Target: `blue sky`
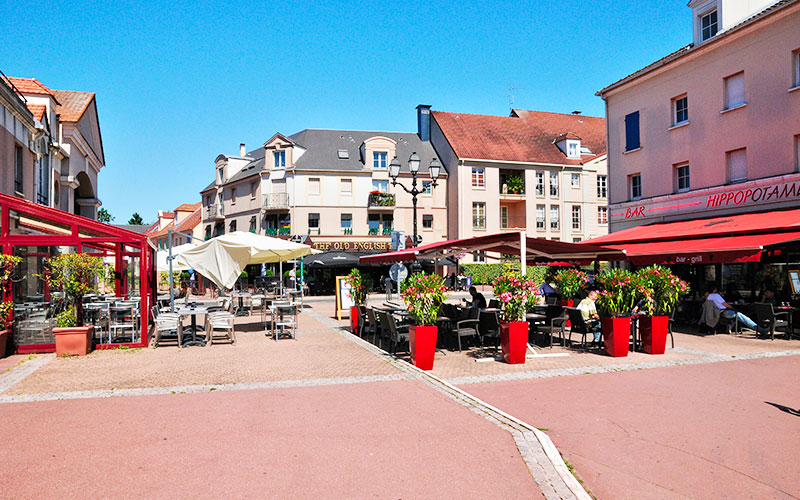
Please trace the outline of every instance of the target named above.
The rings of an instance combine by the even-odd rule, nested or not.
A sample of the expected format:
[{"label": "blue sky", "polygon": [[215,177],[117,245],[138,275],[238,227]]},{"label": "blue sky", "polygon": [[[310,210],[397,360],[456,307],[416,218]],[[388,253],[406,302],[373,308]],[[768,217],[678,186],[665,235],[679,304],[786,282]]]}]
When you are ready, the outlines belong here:
[{"label": "blue sky", "polygon": [[218,154],[237,154],[240,141],[252,150],[278,132],[290,134],[307,127],[399,131],[416,131],[415,105],[425,103],[439,110],[502,115],[509,113],[509,88],[514,88],[514,107],[559,112],[582,110],[584,114],[604,116],[604,104],[595,91],[691,41],[691,16],[685,0],[569,0],[557,2],[395,2],[378,4],[354,2],[217,2],[211,6],[174,2],[21,2],[0,6],[5,29],[0,30],[0,70],[11,76],[35,77],[51,88],[96,92],[106,160],[99,182],[99,198],[120,224],[136,211],[151,222],[159,209],[170,210],[182,202],[200,202],[199,191],[214,178],[213,162]]}]

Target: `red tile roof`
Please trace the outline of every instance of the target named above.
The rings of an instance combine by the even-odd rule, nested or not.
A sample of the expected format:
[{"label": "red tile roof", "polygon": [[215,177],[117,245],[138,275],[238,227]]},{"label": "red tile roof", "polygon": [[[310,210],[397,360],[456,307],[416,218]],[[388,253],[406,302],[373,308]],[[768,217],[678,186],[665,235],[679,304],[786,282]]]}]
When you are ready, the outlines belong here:
[{"label": "red tile roof", "polygon": [[159,214],[159,218],[174,218],[175,215],[174,212],[166,212],[160,211]]},{"label": "red tile roof", "polygon": [[201,223],[201,209],[198,207],[194,212],[178,225],[177,231],[183,232],[190,233],[195,227]]},{"label": "red tile roof", "polygon": [[431,113],[458,157],[464,158],[556,164],[579,165],[587,160],[568,160],[565,155],[554,143],[558,135],[567,134],[580,137],[582,146],[587,146],[593,153],[592,158],[606,151],[605,136],[605,119],[600,117],[522,110],[514,109],[510,117],[432,111]]},{"label": "red tile roof", "polygon": [[152,239],[158,238],[167,235],[169,230],[174,228],[174,221],[171,221],[167,224],[161,229],[153,233],[149,234],[147,234],[148,237]]},{"label": "red tile roof", "polygon": [[149,237],[153,237],[151,236],[157,231],[158,227],[158,222],[155,222],[149,226],[144,232],[143,234],[144,234]]},{"label": "red tile roof", "polygon": [[95,93],[88,92],[57,90],[52,90],[60,104],[57,108],[57,112],[60,116],[61,121],[66,122],[76,122],[80,120],[88,106],[95,97]]},{"label": "red tile roof", "polygon": [[43,117],[46,110],[46,106],[37,104],[29,104],[28,102],[27,107],[31,112],[36,120],[41,121]]},{"label": "red tile roof", "polygon": [[184,211],[193,212],[198,209],[201,205],[201,203],[197,202],[199,203],[187,204],[183,204],[179,206],[175,209],[175,212]]},{"label": "red tile roof", "polygon": [[52,96],[57,102],[59,101],[52,90],[48,88],[36,79],[34,78],[6,77],[6,81],[13,85],[21,94],[46,95]]}]

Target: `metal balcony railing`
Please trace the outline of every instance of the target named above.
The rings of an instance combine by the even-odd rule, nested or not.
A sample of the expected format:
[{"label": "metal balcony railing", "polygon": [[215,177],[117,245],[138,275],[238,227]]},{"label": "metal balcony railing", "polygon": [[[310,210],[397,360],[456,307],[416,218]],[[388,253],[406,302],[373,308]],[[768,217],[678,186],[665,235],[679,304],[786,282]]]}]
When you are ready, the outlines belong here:
[{"label": "metal balcony railing", "polygon": [[269,210],[288,210],[290,205],[289,204],[289,197],[288,193],[282,192],[284,193],[272,193],[264,195],[263,200],[262,208]]},{"label": "metal balcony railing", "polygon": [[500,223],[501,229],[525,229],[526,225],[526,216],[512,216],[501,216]]},{"label": "metal balcony railing", "polygon": [[207,215],[207,219],[213,219],[224,218],[224,213],[223,206],[219,204],[214,204],[216,205],[211,205],[207,207],[206,213]]},{"label": "metal balcony railing", "polygon": [[265,234],[268,236],[287,235],[291,235],[291,227],[283,227],[279,228],[265,228]]}]

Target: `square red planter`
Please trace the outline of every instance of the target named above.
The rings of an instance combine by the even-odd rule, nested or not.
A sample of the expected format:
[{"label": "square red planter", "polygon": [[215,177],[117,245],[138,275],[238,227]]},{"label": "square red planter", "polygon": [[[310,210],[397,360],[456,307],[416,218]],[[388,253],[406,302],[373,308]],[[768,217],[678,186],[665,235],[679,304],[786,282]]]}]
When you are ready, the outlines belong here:
[{"label": "square red planter", "polygon": [[350,321],[351,333],[358,334],[359,320],[359,306],[351,306],[350,311]]},{"label": "square red planter", "polygon": [[601,320],[605,350],[608,355],[614,357],[626,357],[628,354],[628,349],[630,338],[630,317],[623,317],[617,318],[603,317]]},{"label": "square red planter", "polygon": [[63,327],[53,329],[55,340],[56,356],[68,355],[86,355],[91,350],[92,342],[93,326],[84,326],[82,327],[71,327],[67,328]]},{"label": "square red planter", "polygon": [[525,363],[527,349],[529,326],[528,322],[510,322],[500,321],[500,328],[501,345],[504,359],[508,364],[521,364]]},{"label": "square red planter", "polygon": [[5,357],[8,340],[8,335],[9,331],[7,330],[0,330],[0,358],[1,358]]},{"label": "square red planter", "polygon": [[644,352],[651,354],[665,354],[666,341],[668,330],[669,320],[668,316],[643,316],[639,318],[639,328]]},{"label": "square red planter", "polygon": [[438,326],[412,326],[409,327],[409,340],[412,364],[423,370],[430,370],[433,368],[435,352],[437,340]]}]

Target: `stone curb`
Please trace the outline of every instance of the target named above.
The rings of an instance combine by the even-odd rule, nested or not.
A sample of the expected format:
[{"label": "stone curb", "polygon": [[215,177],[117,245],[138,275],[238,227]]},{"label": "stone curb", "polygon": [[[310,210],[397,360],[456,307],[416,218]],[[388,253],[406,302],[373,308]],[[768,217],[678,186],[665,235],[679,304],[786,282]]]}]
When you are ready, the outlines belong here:
[{"label": "stone curb", "polygon": [[404,361],[352,334],[337,322],[314,311],[307,311],[319,322],[328,326],[356,344],[381,357],[394,366],[422,381],[445,395],[507,431],[511,434],[523,459],[545,498],[550,499],[568,499],[591,500],[591,496],[585,490],[575,477],[567,468],[562,457],[549,437],[543,432],[443,380]]}]

